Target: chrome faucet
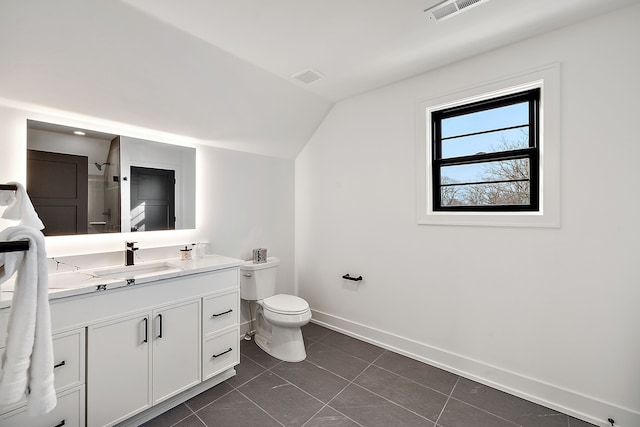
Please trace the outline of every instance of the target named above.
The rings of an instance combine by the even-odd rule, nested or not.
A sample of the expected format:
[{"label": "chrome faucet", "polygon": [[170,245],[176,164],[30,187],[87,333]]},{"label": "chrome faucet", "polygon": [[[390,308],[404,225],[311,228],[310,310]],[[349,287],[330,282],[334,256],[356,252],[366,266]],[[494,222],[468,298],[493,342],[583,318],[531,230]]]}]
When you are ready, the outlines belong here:
[{"label": "chrome faucet", "polygon": [[125,264],[126,266],[130,266],[134,265],[134,251],[138,250],[140,248],[135,247],[135,243],[138,243],[136,242],[125,242],[126,246],[125,247]]}]

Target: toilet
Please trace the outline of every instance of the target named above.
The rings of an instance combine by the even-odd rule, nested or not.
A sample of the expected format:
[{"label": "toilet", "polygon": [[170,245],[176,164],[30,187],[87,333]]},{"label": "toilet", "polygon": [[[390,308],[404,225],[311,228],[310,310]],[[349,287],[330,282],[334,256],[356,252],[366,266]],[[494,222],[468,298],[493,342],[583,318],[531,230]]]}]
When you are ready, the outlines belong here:
[{"label": "toilet", "polygon": [[301,328],[311,320],[311,311],[307,302],[303,299],[296,296],[284,294],[275,294],[276,276],[280,260],[275,257],[268,257],[265,263],[246,262],[240,266],[240,283],[241,299],[257,304],[256,325],[254,338],[257,345],[268,354],[274,357],[287,362],[298,362],[306,359],[306,353]]}]

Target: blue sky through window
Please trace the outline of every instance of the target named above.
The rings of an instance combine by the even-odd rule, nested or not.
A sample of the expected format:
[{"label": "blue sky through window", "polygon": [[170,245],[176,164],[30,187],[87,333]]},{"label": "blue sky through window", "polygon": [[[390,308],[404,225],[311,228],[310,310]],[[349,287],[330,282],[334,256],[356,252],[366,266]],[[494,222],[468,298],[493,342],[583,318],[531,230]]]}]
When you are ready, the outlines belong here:
[{"label": "blue sky through window", "polygon": [[[505,150],[501,146],[504,140],[518,145],[514,148],[528,148],[528,128],[521,128],[464,137],[448,139],[443,139],[466,134],[528,124],[528,103],[524,102],[507,106],[449,118],[442,120],[442,158],[449,158]],[[450,167],[442,169],[442,178],[448,177],[450,182],[469,182],[476,181],[481,174],[484,167],[483,164],[474,164],[463,167]]]}]

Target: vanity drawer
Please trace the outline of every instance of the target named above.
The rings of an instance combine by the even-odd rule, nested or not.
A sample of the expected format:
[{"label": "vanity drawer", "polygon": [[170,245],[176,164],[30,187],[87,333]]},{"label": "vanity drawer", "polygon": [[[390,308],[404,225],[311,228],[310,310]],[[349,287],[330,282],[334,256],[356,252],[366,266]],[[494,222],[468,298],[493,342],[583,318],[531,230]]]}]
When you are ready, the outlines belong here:
[{"label": "vanity drawer", "polygon": [[239,292],[235,290],[230,292],[204,298],[203,303],[203,336],[206,337],[211,334],[232,326],[237,325],[239,321]]},{"label": "vanity drawer", "polygon": [[85,359],[84,355],[85,345],[85,330],[81,329],[69,333],[59,334],[53,337],[54,362],[55,388],[57,391],[78,385],[85,382]]},{"label": "vanity drawer", "polygon": [[203,346],[203,381],[218,374],[223,371],[240,363],[239,342],[239,331],[237,327],[220,335],[205,340]]},{"label": "vanity drawer", "polygon": [[59,426],[70,427],[82,427],[85,425],[84,418],[84,391],[82,387],[77,388],[57,394],[57,406],[51,412],[36,417],[29,415],[26,406],[0,416],[0,424],[4,427],[55,427]]},{"label": "vanity drawer", "polygon": [[[82,384],[85,380],[85,359],[84,355],[85,343],[85,329],[80,329],[75,331],[54,335],[53,337],[54,369],[54,374],[55,378],[54,383],[56,392]],[[17,407],[26,404],[26,398],[24,397],[8,407]],[[0,349],[0,358],[3,354],[6,349]]]}]

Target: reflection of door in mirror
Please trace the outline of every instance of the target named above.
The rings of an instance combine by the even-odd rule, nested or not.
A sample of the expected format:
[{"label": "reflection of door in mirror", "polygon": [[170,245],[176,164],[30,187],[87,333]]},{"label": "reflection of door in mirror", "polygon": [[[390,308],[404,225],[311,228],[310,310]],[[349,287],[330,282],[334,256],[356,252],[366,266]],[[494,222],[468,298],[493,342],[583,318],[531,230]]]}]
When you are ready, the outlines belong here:
[{"label": "reflection of door in mirror", "polygon": [[88,229],[87,214],[88,199],[87,195],[88,173],[88,162],[86,156],[73,155],[32,150],[27,150],[27,184],[28,194],[39,216],[45,225],[44,234],[48,236],[74,234],[86,234]]},{"label": "reflection of door in mirror", "polygon": [[[28,178],[27,191],[30,195],[35,191],[42,193],[38,197],[60,199],[54,202],[48,199],[48,205],[34,207],[45,224],[44,235],[88,234],[108,232],[119,232],[121,227],[120,215],[120,140],[116,135],[39,122],[29,120],[27,130],[27,149],[29,158],[31,152],[38,151],[42,157],[46,153],[50,158],[61,159],[81,158],[84,162],[83,170],[84,184],[71,178],[70,162],[66,160],[56,163],[29,160],[27,166],[27,177],[40,177],[47,190],[31,188],[38,183]],[[76,197],[84,200],[84,211],[80,212],[74,208],[72,213],[69,204]],[[82,220],[86,223],[76,226],[74,222]],[[62,170],[62,165],[69,165]],[[55,172],[51,172],[55,165]]]},{"label": "reflection of door in mirror", "polygon": [[175,229],[175,171],[171,170],[131,166],[131,181],[130,185],[131,231],[142,231],[171,230]]}]

